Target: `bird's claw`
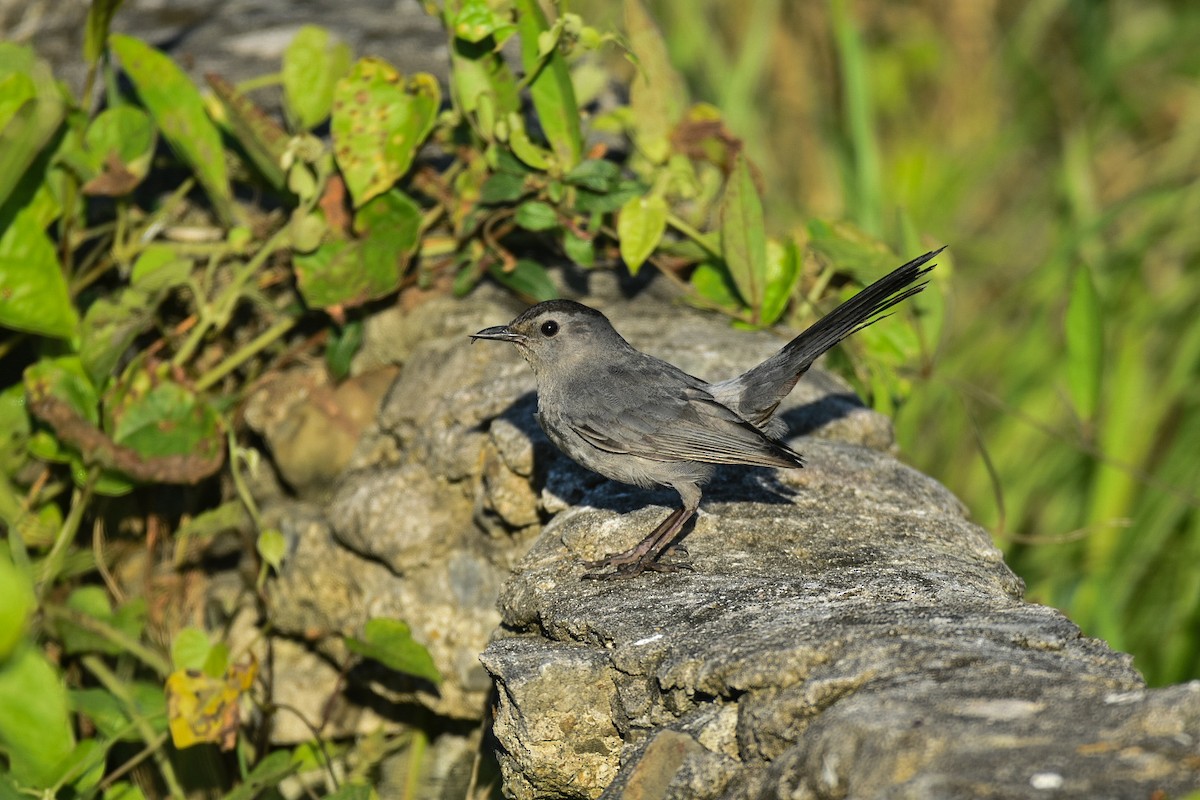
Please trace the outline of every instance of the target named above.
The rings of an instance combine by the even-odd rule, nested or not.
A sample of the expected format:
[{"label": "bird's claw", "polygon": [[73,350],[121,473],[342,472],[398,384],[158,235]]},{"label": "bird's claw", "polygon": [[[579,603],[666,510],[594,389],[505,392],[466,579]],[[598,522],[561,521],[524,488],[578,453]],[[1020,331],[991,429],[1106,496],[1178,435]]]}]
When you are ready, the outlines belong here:
[{"label": "bird's claw", "polygon": [[[686,559],[688,553],[686,549],[680,546],[675,546],[661,554],[643,554],[636,557],[626,553],[616,554],[599,560],[584,562],[584,566],[591,570],[583,575],[583,580],[612,580],[632,578],[647,572],[670,573],[683,571],[694,572],[694,568]],[[611,572],[600,572],[609,568],[613,568]]]}]

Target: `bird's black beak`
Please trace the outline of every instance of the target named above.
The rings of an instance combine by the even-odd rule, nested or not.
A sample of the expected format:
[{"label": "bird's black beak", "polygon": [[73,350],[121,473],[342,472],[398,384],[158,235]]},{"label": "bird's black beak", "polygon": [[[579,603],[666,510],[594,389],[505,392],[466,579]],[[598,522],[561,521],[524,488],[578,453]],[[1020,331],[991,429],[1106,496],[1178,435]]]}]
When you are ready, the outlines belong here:
[{"label": "bird's black beak", "polygon": [[494,340],[518,343],[525,340],[524,336],[515,332],[508,325],[501,325],[487,328],[469,336],[473,340]]}]

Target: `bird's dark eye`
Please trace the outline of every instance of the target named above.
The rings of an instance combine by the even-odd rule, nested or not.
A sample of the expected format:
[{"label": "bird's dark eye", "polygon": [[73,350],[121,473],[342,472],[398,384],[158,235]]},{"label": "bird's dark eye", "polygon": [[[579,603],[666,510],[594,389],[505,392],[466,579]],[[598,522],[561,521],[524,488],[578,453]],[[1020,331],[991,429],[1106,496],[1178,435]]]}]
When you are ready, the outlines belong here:
[{"label": "bird's dark eye", "polygon": [[548,320],[540,325],[540,330],[543,335],[547,337],[553,337],[559,330],[559,324],[553,320]]}]

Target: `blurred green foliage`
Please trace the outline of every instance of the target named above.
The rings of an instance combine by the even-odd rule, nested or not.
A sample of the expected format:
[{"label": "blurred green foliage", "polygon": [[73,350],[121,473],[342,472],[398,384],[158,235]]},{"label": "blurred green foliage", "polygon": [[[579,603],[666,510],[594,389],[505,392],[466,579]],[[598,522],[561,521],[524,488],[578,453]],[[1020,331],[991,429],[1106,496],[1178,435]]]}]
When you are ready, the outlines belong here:
[{"label": "blurred green foliage", "polygon": [[[95,0],[90,7],[82,56],[89,66],[85,90],[76,98],[29,47],[0,42],[0,356],[7,382],[0,387],[0,585],[0,796],[185,797],[206,786],[229,799],[279,795],[278,784],[301,773],[308,796],[369,798],[379,762],[393,750],[407,749],[414,792],[429,732],[418,725],[339,747],[322,734],[323,720],[305,720],[314,738],[297,748],[264,748],[273,715],[271,664],[220,632],[187,626],[185,610],[149,600],[171,594],[181,581],[209,578],[202,563],[181,564],[180,552],[224,532],[241,535],[251,574],[236,601],[271,625],[266,585],[289,557],[285,535],[264,525],[247,479],[260,462],[238,413],[249,387],[302,351],[322,347],[331,376],[345,377],[372,309],[409,287],[462,294],[490,278],[530,301],[557,294],[547,262],[657,269],[689,299],[754,327],[810,316],[835,288],[842,294],[899,262],[865,227],[808,218],[783,235],[769,236],[760,191],[762,172],[713,106],[689,104],[663,38],[639,0],[623,2],[627,38],[585,24],[576,13],[548,14],[536,0],[451,0],[428,8],[444,22],[452,67],[446,87],[429,74],[402,75],[382,58],[357,58],[325,30],[302,27],[284,54],[279,73],[236,86],[213,74],[199,87],[169,55],[133,37],[108,32],[121,0]],[[912,325],[872,329],[858,338],[875,357],[855,367],[881,405],[903,397],[910,383],[891,367],[912,359],[940,325],[935,292],[924,294]],[[375,619],[340,643],[348,654],[436,685],[442,678],[429,653],[401,620]],[[613,84],[595,57],[604,51],[635,65],[627,103],[601,96]],[[273,85],[283,105],[282,121],[263,111],[252,92]],[[516,36],[516,70],[500,52]],[[102,103],[83,102],[101,85]]]},{"label": "blurred green foliage", "polygon": [[[1027,584],[1029,598],[1061,607],[1088,632],[1129,653],[1153,685],[1200,677],[1200,228],[1200,5],[1166,0],[1130,3],[1059,0],[1000,3],[889,3],[873,0],[813,3],[650,0],[672,54],[695,97],[715,104],[764,174],[768,227],[784,228],[799,216],[846,218],[907,253],[918,229],[951,246],[956,271],[934,360],[898,416],[898,433],[907,458],[951,487],[991,531]],[[608,4],[583,3],[600,25]]]},{"label": "blurred green foliage", "polygon": [[[103,108],[85,107],[28,48],[0,43],[0,353],[7,377],[0,389],[0,697],[0,797],[25,789],[69,797],[142,797],[125,772],[135,769],[164,795],[185,796],[192,787],[178,755],[193,744],[230,752],[210,782],[231,799],[270,795],[287,775],[319,773],[309,790],[327,797],[371,797],[371,771],[391,749],[408,745],[418,765],[425,734],[376,740],[350,754],[320,737],[294,750],[265,750],[241,706],[274,714],[255,660],[217,635],[151,614],[141,590],[116,583],[122,557],[144,545],[169,574],[175,566],[137,502],[140,491],[186,498],[195,531],[240,528],[254,535],[257,579],[245,587],[256,599],[288,554],[282,533],[263,526],[243,474],[255,463],[236,412],[251,382],[277,368],[294,348],[322,346],[331,374],[344,377],[373,303],[411,287],[462,293],[490,278],[530,301],[556,294],[548,262],[658,270],[692,301],[750,326],[805,322],[824,304],[932,245],[952,244],[955,292],[926,291],[901,311],[910,323],[870,327],[857,337],[854,378],[878,409],[895,412],[906,453],[962,495],[1005,547],[1034,599],[1059,605],[1088,630],[1133,653],[1153,683],[1200,675],[1200,533],[1195,460],[1200,448],[1200,284],[1195,216],[1200,195],[1200,12],[1186,5],[1071,2],[933,5],[765,0],[599,4],[584,18],[531,1],[451,0],[429,8],[444,22],[452,67],[447,85],[352,53],[326,31],[303,27],[266,83],[281,90],[284,120],[263,113],[250,91],[212,75],[198,88],[165,52],[107,31],[120,0],[96,0],[81,55],[104,90]],[[440,674],[401,620],[373,620],[343,643],[351,653],[437,684]],[[122,539],[147,538],[133,549],[103,546],[105,519]],[[329,766],[335,756],[352,766],[341,785]],[[241,202],[242,196],[268,196],[272,212]],[[606,96],[614,72],[629,94]],[[934,288],[951,285],[945,257]]]}]

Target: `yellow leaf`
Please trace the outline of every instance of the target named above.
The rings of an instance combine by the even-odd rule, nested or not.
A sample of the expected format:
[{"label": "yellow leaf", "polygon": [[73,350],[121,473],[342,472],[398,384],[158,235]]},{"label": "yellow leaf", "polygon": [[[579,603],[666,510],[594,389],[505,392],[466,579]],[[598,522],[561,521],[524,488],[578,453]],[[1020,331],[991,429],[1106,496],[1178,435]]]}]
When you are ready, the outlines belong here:
[{"label": "yellow leaf", "polygon": [[216,743],[225,751],[235,747],[240,720],[240,699],[253,685],[258,669],[257,661],[252,656],[248,662],[231,665],[222,678],[213,678],[198,670],[179,670],[169,676],[166,683],[169,729],[175,746],[181,749],[205,742]]}]

